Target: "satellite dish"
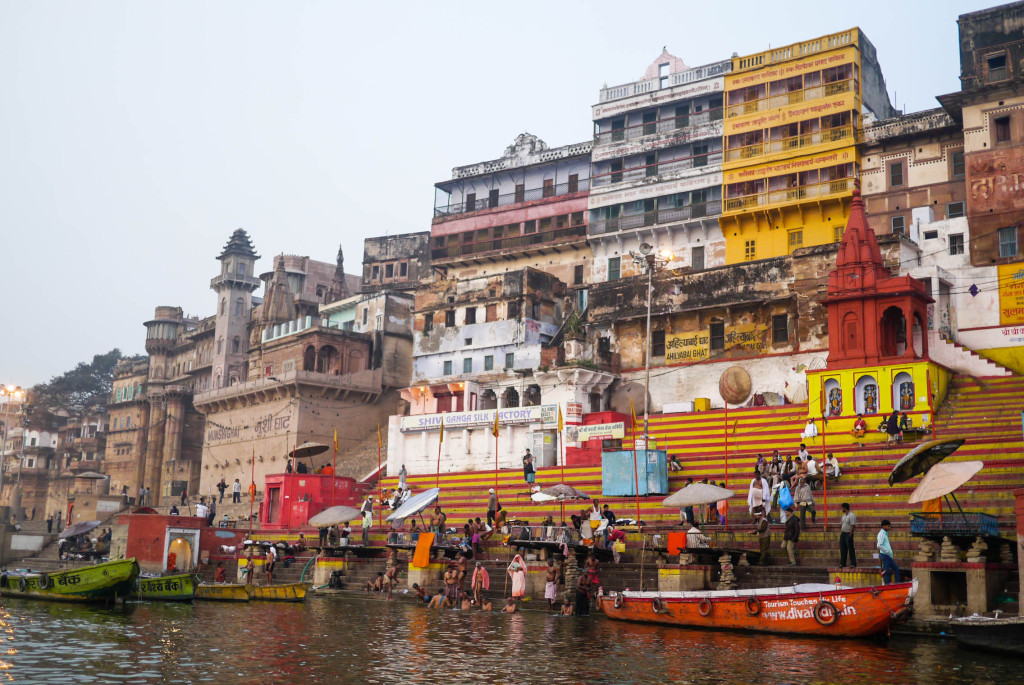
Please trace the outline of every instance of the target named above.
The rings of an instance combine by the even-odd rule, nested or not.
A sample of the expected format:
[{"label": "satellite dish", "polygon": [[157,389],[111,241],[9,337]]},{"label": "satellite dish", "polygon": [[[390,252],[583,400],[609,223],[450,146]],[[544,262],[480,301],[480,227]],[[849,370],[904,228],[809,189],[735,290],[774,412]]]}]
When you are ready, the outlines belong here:
[{"label": "satellite dish", "polygon": [[621,413],[630,414],[630,401],[632,398],[633,406],[639,417],[642,412],[645,404],[646,395],[643,384],[632,382],[617,387],[612,393],[610,405],[612,410]]},{"label": "satellite dish", "polygon": [[737,405],[742,403],[747,400],[751,392],[751,379],[748,372],[743,368],[739,366],[734,366],[727,369],[721,376],[719,382],[719,392],[724,401],[730,404]]}]

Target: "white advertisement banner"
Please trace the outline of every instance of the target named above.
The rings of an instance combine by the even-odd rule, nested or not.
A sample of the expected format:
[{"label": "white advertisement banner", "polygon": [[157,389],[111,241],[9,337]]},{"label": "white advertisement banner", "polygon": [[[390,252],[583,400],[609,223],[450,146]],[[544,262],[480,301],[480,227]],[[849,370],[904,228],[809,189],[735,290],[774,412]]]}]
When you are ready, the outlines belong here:
[{"label": "white advertisement banner", "polygon": [[496,410],[498,414],[499,431],[503,426],[510,424],[538,423],[543,422],[545,426],[557,423],[557,404],[537,406],[483,410],[464,412],[451,412],[440,414],[428,414],[402,417],[400,430],[406,432],[440,430],[442,419],[446,430],[455,429],[485,427],[493,427]]}]

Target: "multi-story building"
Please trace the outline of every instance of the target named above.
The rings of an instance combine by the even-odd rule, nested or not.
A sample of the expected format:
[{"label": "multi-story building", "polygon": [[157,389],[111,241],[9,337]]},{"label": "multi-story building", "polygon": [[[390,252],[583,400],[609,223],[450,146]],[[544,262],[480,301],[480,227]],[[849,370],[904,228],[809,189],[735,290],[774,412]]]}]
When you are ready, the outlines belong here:
[{"label": "multi-story building", "polygon": [[600,90],[599,103],[593,106],[594,129],[588,235],[593,251],[592,282],[601,282],[633,274],[635,268],[628,254],[644,242],[674,253],[673,267],[700,270],[725,264],[725,244],[717,218],[721,211],[723,104],[724,75],[732,69],[732,61],[726,60],[691,69],[680,59],[664,51],[637,81]]},{"label": "multi-story building", "polygon": [[453,168],[452,179],[435,184],[435,205],[431,231],[431,262],[434,268],[450,277],[463,279],[514,271],[529,267],[549,272],[568,285],[584,284],[590,260],[586,223],[591,144],[587,142],[553,148],[534,135],[525,133],[518,136],[499,159]]},{"label": "multi-story building", "polygon": [[[112,393],[108,403],[108,425],[103,472],[111,478],[111,492],[121,493],[124,487],[128,488],[130,498],[137,499],[141,480],[140,470],[146,452],[149,422],[149,403],[145,392],[149,376],[149,358],[144,355],[120,360],[114,368]],[[200,352],[200,358],[205,358],[207,351],[204,346]]]},{"label": "multi-story building", "polygon": [[412,290],[432,279],[430,244],[431,235],[429,231],[414,233],[368,238],[364,240],[363,271],[361,289],[364,293],[384,290],[393,291],[405,291]]},{"label": "multi-story building", "polygon": [[1024,2],[1015,2],[958,17],[961,73],[961,90],[938,98],[945,110],[963,127],[967,214],[971,235],[967,247],[971,265],[995,267],[994,277],[972,285],[980,292],[995,293],[998,298],[998,320],[985,327],[973,326],[960,322],[958,339],[981,355],[1024,373],[1024,263]]},{"label": "multi-story building", "polygon": [[861,163],[858,147],[863,126],[871,120],[892,118],[896,113],[889,101],[874,47],[858,28],[733,59],[732,71],[725,76],[723,207],[720,223],[726,244],[726,263],[732,264],[789,254],[797,249],[839,241]]}]

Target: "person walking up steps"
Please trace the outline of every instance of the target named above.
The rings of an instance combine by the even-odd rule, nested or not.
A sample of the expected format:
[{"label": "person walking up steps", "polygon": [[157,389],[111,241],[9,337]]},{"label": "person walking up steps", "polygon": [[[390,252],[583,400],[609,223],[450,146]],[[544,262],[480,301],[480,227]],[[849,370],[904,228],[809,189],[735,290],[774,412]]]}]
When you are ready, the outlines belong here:
[{"label": "person walking up steps", "polygon": [[857,521],[855,513],[851,512],[849,503],[843,503],[841,506],[842,511],[840,535],[839,540],[841,567],[846,567],[848,558],[850,567],[856,567],[857,565],[854,543],[854,535]]},{"label": "person walking up steps", "polygon": [[535,479],[535,474],[534,459],[531,453],[530,449],[526,449],[526,453],[522,460],[523,464],[524,480],[527,483],[532,484]]}]

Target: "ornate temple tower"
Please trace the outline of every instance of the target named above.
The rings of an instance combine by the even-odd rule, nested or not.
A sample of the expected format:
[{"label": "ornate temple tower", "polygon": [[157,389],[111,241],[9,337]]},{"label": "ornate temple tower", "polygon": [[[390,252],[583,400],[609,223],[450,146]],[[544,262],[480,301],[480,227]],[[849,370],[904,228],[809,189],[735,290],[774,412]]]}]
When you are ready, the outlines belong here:
[{"label": "ornate temple tower", "polygon": [[260,280],[254,274],[254,263],[259,258],[246,231],[240,228],[233,233],[218,259],[222,264],[220,274],[211,280],[211,287],[217,294],[217,308],[212,373],[214,388],[223,387],[246,380],[247,372],[248,335],[247,330],[252,304],[252,293],[260,286]]}]

